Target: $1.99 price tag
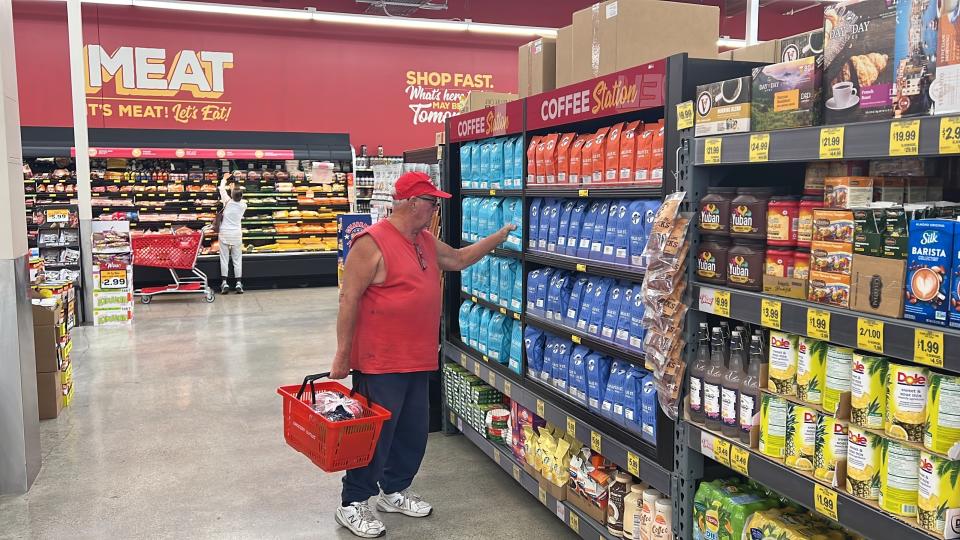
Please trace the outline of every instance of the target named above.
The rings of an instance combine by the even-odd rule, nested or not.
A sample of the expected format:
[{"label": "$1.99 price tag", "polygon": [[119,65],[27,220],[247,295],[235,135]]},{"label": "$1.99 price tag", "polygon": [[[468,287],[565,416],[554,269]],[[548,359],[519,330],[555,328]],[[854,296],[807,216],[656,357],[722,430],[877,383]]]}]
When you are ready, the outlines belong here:
[{"label": "$1.99 price tag", "polygon": [[829,311],[813,309],[807,309],[807,335],[813,338],[825,341],[830,341],[830,319],[831,315]]},{"label": "$1.99 price tag", "polygon": [[914,360],[919,363],[939,368],[943,368],[944,364],[944,354],[943,333],[936,331],[915,329],[915,337]]},{"label": "$1.99 price tag", "polygon": [[835,491],[818,483],[814,483],[814,502],[815,510],[825,516],[839,522],[838,513],[838,493]]}]

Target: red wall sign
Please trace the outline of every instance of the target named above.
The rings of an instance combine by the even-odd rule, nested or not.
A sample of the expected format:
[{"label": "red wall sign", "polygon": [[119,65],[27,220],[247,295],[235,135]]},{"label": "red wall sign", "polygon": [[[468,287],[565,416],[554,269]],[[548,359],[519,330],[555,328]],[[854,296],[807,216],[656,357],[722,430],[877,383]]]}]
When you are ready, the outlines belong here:
[{"label": "red wall sign", "polygon": [[663,106],[665,100],[666,78],[666,60],[655,62],[575,84],[528,98],[526,116],[527,130],[535,130],[572,122],[604,117],[642,109]]},{"label": "red wall sign", "polygon": [[[419,33],[415,31],[331,25],[313,22],[168,11],[122,6],[83,4],[88,126],[95,128],[174,129],[330,133],[349,133],[353,145],[383,146],[388,154],[396,155],[405,150],[433,146],[435,133],[444,129],[445,120],[458,112],[461,100],[470,90],[517,91],[516,44],[523,39],[512,37],[479,38],[457,33]],[[14,22],[22,126],[72,126],[72,117],[65,4],[61,2],[16,2]]]},{"label": "red wall sign", "polygon": [[[90,147],[89,152],[90,157],[97,158],[143,158],[166,159],[250,159],[279,160],[294,159],[294,150],[262,150],[240,149],[184,149],[162,148],[129,148],[107,147]],[[71,156],[76,156],[76,149],[71,147]]]},{"label": "red wall sign", "polygon": [[523,100],[515,100],[507,103],[452,117],[448,121],[450,125],[450,142],[461,142],[519,133],[523,130]]}]

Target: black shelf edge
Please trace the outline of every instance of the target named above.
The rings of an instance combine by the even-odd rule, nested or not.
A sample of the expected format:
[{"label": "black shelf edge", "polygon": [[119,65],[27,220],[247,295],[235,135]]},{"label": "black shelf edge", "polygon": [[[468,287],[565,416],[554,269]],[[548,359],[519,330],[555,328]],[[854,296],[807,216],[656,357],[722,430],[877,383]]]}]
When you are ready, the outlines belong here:
[{"label": "black shelf edge", "polygon": [[[748,476],[779,494],[787,497],[814,512],[814,491],[815,485],[827,486],[762,455],[746,446],[722,436],[703,429],[695,424],[685,421],[688,438],[686,444],[693,450],[702,454],[707,458],[713,459],[713,439],[721,439],[750,452],[748,463]],[[938,537],[927,533],[848,494],[842,489],[827,488],[837,493],[837,515],[841,524],[869,538],[893,538],[911,540],[930,540]]]},{"label": "black shelf edge", "polygon": [[[575,425],[574,436],[586,445],[595,448],[605,457],[623,469],[653,486],[666,496],[671,496],[672,473],[643,452],[650,451],[651,445],[641,441],[642,446],[636,447],[623,439],[603,430],[588,420],[591,414],[588,410],[561,405],[561,401],[543,389],[530,384],[526,378],[518,379],[517,375],[495,362],[483,362],[473,350],[448,340],[443,345],[444,355],[452,361],[459,364],[482,379],[505,395],[549,422],[566,429]],[[658,430],[674,430],[672,425],[658,425]],[[504,373],[509,373],[510,377],[504,377]]]},{"label": "black shelf edge", "polygon": [[497,312],[510,317],[514,320],[521,321],[522,317],[521,313],[515,311],[495,303],[485,300],[474,295],[469,294],[461,289],[460,292],[461,299],[470,301],[474,303],[482,306],[492,311]]},{"label": "black shelf edge", "polygon": [[[581,538],[585,540],[594,540],[598,538],[610,540],[616,539],[607,531],[606,524],[597,522],[572,505],[564,501],[559,501],[547,492],[541,492],[537,479],[530,475],[516,459],[510,450],[490,441],[467,424],[451,410],[451,421],[463,435],[495,462],[530,494],[534,497]],[[571,515],[577,516],[571,524]]]},{"label": "black shelf edge", "polygon": [[769,162],[819,161],[819,138],[821,129],[844,127],[844,148],[842,159],[870,159],[891,157],[889,151],[891,123],[902,121],[920,120],[918,156],[941,156],[939,148],[940,119],[949,117],[929,116],[911,118],[884,120],[847,124],[828,125],[763,132],[756,132],[696,138],[694,148],[695,166],[718,164],[705,164],[704,150],[707,139],[721,138],[721,161],[718,165],[749,163],[749,146],[751,134],[769,134]]},{"label": "black shelf edge", "polygon": [[523,195],[523,190],[514,188],[508,189],[490,188],[488,189],[461,189],[460,192],[461,196],[478,196],[489,197],[493,196],[504,197],[519,197]]},{"label": "black shelf edge", "polygon": [[643,281],[646,272],[631,267],[604,262],[562,255],[529,250],[525,252],[525,261],[552,267],[566,269],[593,275],[610,277],[627,280],[638,283]]},{"label": "black shelf edge", "polygon": [[663,186],[604,186],[589,184],[576,186],[550,187],[544,186],[526,187],[523,191],[526,196],[531,197],[576,198],[648,198],[659,199],[663,197]]},{"label": "black shelf edge", "polygon": [[624,348],[577,329],[563,325],[531,313],[524,313],[524,323],[559,336],[568,336],[574,342],[588,347],[593,350],[615,358],[629,361],[641,367],[645,367],[645,356],[642,352]]},{"label": "black shelf edge", "polygon": [[[498,247],[493,249],[489,252],[497,256],[523,260],[523,255],[521,252]],[[461,240],[461,247],[466,247],[474,244],[470,242],[466,242]]]},{"label": "black shelf edge", "polygon": [[883,335],[884,345],[882,354],[889,357],[929,365],[918,361],[914,355],[916,330],[939,332],[943,334],[943,367],[932,366],[955,374],[960,373],[960,330],[952,328],[924,324],[906,320],[880,316],[799,300],[784,298],[696,282],[692,286],[694,303],[691,308],[713,314],[713,291],[722,291],[730,294],[730,318],[761,325],[761,300],[773,300],[781,303],[781,331],[807,336],[808,309],[830,312],[829,342],[857,349],[858,320],[862,319],[882,322],[884,326]]}]

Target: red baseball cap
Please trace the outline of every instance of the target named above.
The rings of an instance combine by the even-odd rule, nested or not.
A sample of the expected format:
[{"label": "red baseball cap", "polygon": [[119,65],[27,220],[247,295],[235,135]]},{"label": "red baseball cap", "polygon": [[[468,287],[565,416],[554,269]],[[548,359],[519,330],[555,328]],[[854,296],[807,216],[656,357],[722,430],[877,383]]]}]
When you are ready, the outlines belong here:
[{"label": "red baseball cap", "polygon": [[403,200],[425,195],[430,195],[441,198],[451,198],[451,194],[442,191],[435,187],[431,181],[428,175],[422,172],[408,172],[401,175],[396,182],[394,200]]}]

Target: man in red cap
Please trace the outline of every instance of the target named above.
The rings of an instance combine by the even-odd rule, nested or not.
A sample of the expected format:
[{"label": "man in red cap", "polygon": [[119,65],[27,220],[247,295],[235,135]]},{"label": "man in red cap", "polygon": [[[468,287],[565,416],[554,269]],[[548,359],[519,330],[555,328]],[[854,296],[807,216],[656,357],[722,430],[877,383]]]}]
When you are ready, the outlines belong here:
[{"label": "man in red cap", "polygon": [[432,506],[409,488],[423,458],[428,434],[428,383],[431,373],[437,371],[441,306],[441,271],[460,271],[479,260],[507,238],[508,233],[516,228],[512,224],[468,247],[454,249],[436,238],[427,230],[441,200],[452,196],[436,188],[425,173],[408,171],[396,181],[393,214],[355,236],[344,268],[337,325],[337,349],[329,377],[342,380],[353,369],[353,386],[361,394],[391,411],[392,417],[383,426],[373,459],[367,467],[348,470],[343,480],[342,502],[335,515],[337,522],[359,537],[372,538],[385,535],[385,527],[368,506],[368,498],[378,494],[377,509],[384,512],[396,512],[413,517],[426,517],[432,512]]}]

